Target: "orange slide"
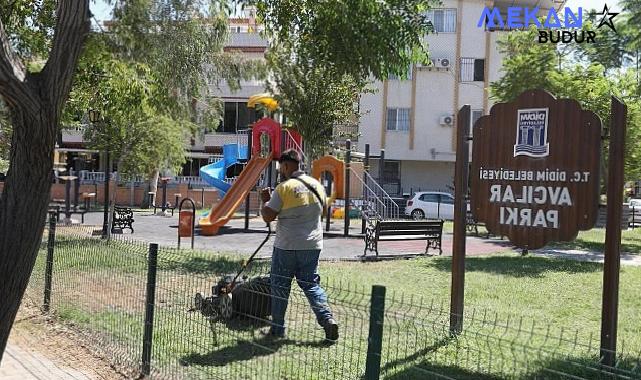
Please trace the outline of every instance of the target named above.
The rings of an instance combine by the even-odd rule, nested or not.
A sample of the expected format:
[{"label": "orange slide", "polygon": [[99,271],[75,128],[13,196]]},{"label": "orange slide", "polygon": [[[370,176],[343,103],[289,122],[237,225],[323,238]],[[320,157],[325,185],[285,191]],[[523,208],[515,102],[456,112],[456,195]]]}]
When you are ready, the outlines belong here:
[{"label": "orange slide", "polygon": [[245,199],[250,190],[255,186],[261,174],[271,162],[271,155],[268,155],[269,159],[258,156],[252,158],[220,202],[215,209],[210,210],[209,215],[199,221],[201,229],[201,235],[209,236],[214,235],[218,232],[219,228],[226,224]]}]

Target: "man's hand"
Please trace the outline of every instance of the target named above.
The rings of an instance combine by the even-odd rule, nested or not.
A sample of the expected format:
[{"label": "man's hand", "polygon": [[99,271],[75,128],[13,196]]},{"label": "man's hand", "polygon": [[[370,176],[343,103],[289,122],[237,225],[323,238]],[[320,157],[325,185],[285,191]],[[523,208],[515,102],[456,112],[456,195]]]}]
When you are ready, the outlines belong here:
[{"label": "man's hand", "polygon": [[260,197],[263,203],[268,203],[271,198],[271,188],[267,187],[269,188],[263,188],[260,193]]}]

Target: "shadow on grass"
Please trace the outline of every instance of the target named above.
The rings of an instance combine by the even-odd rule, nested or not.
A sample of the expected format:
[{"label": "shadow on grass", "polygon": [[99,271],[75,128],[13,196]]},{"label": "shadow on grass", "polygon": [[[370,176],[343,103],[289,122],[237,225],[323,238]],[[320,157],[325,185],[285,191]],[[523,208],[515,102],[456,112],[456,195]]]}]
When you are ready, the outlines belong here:
[{"label": "shadow on grass", "polygon": [[625,358],[618,361],[615,368],[612,367],[602,366],[596,358],[582,357],[568,357],[570,358],[553,359],[532,363],[531,367],[536,368],[536,370],[530,372],[522,378],[530,380],[554,378],[600,379],[641,379],[641,364],[640,359]]},{"label": "shadow on grass", "polygon": [[[569,260],[556,259],[540,257],[521,257],[499,256],[492,256],[490,257],[467,257],[465,265],[466,272],[483,272],[515,277],[542,277],[544,273],[549,272],[580,273],[587,273],[591,272],[602,271],[602,265],[598,263],[594,263]],[[451,272],[451,258],[436,258],[424,264],[439,270],[447,272]]]},{"label": "shadow on grass", "polygon": [[387,380],[403,380],[426,379],[430,379],[434,378],[443,379],[472,380],[495,380],[504,379],[504,377],[495,376],[481,373],[461,368],[454,365],[441,365],[430,363],[426,361],[398,372],[383,377]]},{"label": "shadow on grass", "polygon": [[205,354],[197,353],[192,353],[180,358],[180,363],[185,366],[195,365],[199,366],[220,367],[233,363],[247,361],[260,357],[274,354],[283,347],[289,345],[293,345],[314,348],[320,348],[329,347],[330,344],[320,341],[310,341],[302,342],[289,339],[276,339],[266,336],[255,340],[251,340],[239,339],[236,345],[213,351]]},{"label": "shadow on grass", "polygon": [[[578,239],[571,242],[560,242],[550,245],[553,247],[565,249],[586,250],[598,252],[603,252],[605,248],[605,243]],[[641,239],[634,237],[625,236],[622,240],[621,249],[622,253],[637,254],[641,254]]]},{"label": "shadow on grass", "polygon": [[414,361],[430,353],[436,352],[441,348],[447,346],[451,342],[453,338],[449,337],[445,337],[438,340],[431,345],[415,352],[407,357],[401,358],[396,359],[388,362],[381,368],[382,372],[390,371],[397,367],[400,367],[406,364]]},{"label": "shadow on grass", "polygon": [[[160,268],[168,270],[183,270],[187,272],[196,274],[219,275],[223,275],[235,273],[241,268],[243,260],[239,257],[238,259],[221,256],[206,257],[198,256],[192,256],[180,261],[173,261],[160,264]],[[270,262],[262,261],[254,261],[248,269],[247,273],[268,273],[270,266]]]}]

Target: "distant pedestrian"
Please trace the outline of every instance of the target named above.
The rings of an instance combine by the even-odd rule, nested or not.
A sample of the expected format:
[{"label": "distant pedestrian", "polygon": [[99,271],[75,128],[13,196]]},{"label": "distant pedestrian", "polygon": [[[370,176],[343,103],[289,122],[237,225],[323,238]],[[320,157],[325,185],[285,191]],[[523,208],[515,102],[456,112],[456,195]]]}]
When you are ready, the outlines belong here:
[{"label": "distant pedestrian", "polygon": [[333,341],[338,340],[338,325],[328,305],[326,292],[320,285],[320,277],[318,273],[318,263],[323,244],[323,235],[321,219],[326,203],[326,196],[323,186],[315,179],[304,174],[300,169],[301,156],[296,150],[290,149],[283,152],[279,160],[279,171],[283,180],[270,195],[270,189],[262,189],[261,198],[264,203],[262,210],[262,217],[268,223],[278,218],[271,268],[272,324],[269,334],[278,337],[285,337],[285,313],[287,308],[292,279],[296,277],[298,284],[305,294],[320,326],[324,328],[326,340]]}]

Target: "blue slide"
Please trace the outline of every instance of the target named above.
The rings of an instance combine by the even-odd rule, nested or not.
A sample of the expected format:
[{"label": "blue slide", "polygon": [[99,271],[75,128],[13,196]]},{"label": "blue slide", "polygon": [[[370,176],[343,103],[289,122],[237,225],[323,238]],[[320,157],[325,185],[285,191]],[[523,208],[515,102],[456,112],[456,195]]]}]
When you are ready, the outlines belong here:
[{"label": "blue slide", "polygon": [[200,168],[200,177],[208,184],[217,188],[220,192],[222,198],[232,185],[225,182],[226,172],[229,167],[237,163],[242,159],[246,160],[248,155],[248,149],[247,145],[241,145],[239,148],[238,144],[225,144],[223,147],[223,158],[220,160]]}]

